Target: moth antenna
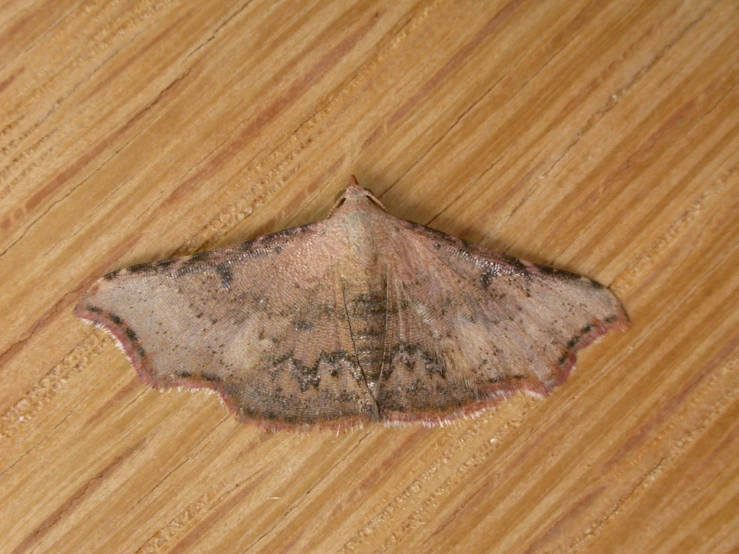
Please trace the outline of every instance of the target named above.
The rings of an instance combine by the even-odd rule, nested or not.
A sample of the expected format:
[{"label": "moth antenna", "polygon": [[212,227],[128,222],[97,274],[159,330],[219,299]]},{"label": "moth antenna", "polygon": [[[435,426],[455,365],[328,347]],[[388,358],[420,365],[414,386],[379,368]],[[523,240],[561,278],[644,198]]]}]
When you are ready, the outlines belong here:
[{"label": "moth antenna", "polygon": [[334,204],[329,213],[328,217],[331,217],[337,208],[345,201],[350,198],[367,197],[387,212],[386,208],[383,204],[373,193],[359,185],[356,177],[352,174],[349,179],[349,186],[338,200]]}]

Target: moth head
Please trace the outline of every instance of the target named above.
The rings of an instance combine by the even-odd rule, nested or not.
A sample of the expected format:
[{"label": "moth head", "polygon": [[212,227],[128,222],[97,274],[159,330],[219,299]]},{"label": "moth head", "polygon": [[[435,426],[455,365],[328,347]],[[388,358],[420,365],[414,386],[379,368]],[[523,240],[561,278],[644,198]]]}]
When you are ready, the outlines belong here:
[{"label": "moth head", "polygon": [[351,174],[349,181],[349,186],[335,204],[330,213],[329,218],[339,208],[344,207],[347,209],[355,208],[359,205],[363,204],[367,205],[376,204],[385,211],[387,211],[383,204],[370,191],[363,188],[359,185],[355,176]]}]

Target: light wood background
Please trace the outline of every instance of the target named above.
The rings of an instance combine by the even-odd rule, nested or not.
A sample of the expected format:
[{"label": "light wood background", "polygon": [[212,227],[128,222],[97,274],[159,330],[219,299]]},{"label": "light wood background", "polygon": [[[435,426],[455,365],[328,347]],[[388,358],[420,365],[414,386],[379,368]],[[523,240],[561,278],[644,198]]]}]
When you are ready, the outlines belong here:
[{"label": "light wood background", "polygon": [[[735,0],[655,1],[384,0],[360,2],[121,0],[3,0],[0,11],[0,552],[735,552],[739,545],[738,337],[739,233],[739,17]],[[482,418],[438,429],[373,427],[344,433],[272,434],[238,425],[213,395],[154,391],[144,386],[110,339],[75,320],[71,310],[82,291],[107,270],[228,245],[324,217],[353,172],[395,214],[500,251],[585,274],[612,287],[632,315],[633,327],[583,351],[571,380],[545,401],[518,397]]]}]

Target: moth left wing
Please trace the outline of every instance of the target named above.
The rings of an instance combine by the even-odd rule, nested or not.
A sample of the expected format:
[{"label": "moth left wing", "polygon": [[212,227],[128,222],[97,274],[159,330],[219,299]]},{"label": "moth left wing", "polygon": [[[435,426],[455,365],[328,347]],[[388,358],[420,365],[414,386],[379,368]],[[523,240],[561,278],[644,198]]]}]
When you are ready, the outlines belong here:
[{"label": "moth left wing", "polygon": [[255,422],[272,428],[312,426],[349,427],[377,417],[377,408],[357,364],[346,318],[335,317],[344,308],[336,282],[335,266],[346,245],[343,232],[327,222],[322,222],[263,237],[236,247],[158,263],[140,265],[106,275],[96,283],[77,305],[76,315],[112,333],[144,381],[157,388],[179,387],[208,388],[220,393],[225,403],[243,422]]}]

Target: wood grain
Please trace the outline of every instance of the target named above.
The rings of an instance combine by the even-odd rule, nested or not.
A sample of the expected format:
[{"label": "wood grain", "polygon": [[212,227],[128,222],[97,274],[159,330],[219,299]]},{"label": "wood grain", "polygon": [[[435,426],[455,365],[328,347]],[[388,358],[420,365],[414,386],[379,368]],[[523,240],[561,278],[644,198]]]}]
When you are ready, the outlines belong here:
[{"label": "wood grain", "polygon": [[[441,0],[343,2],[12,0],[0,3],[0,534],[3,552],[729,552],[739,549],[738,347],[739,225],[739,17],[733,0],[617,2],[492,0],[488,2]],[[78,323],[71,311],[82,291],[107,270],[223,246],[324,217],[352,172],[397,215],[509,254],[583,273],[613,287],[631,315],[633,327],[585,350],[570,381],[545,401],[517,397],[485,417],[438,429],[373,427],[345,433],[271,434],[238,425],[213,396],[148,390],[106,336]]]}]

